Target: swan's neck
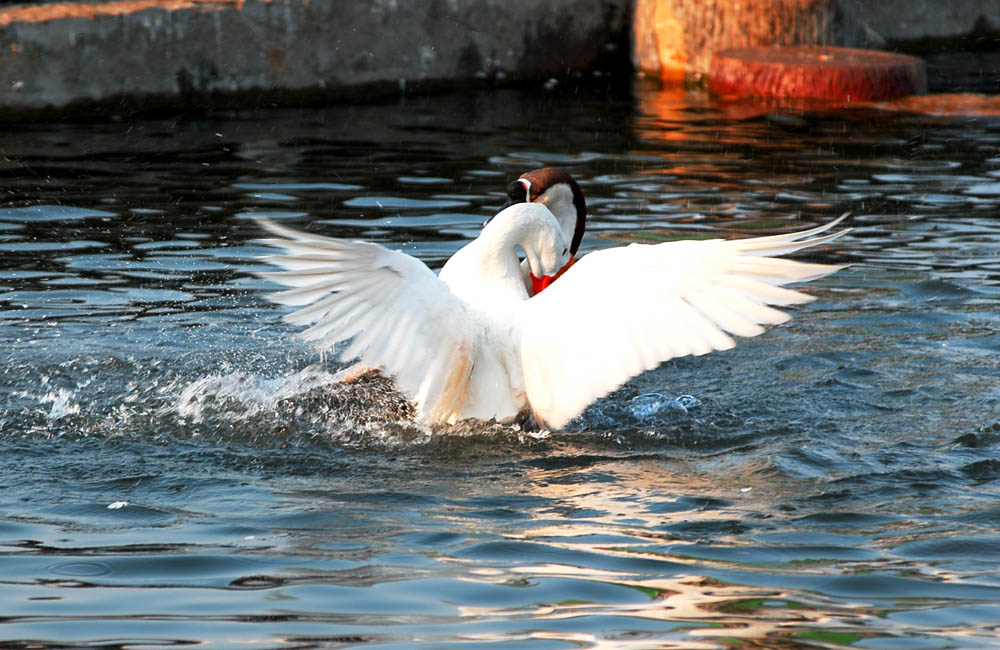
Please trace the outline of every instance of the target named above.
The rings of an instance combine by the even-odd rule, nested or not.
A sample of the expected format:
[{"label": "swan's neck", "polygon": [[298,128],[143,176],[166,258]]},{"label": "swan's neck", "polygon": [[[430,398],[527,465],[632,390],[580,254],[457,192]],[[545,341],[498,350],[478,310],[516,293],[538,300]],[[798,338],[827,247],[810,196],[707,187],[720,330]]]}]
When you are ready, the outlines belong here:
[{"label": "swan's neck", "polygon": [[493,305],[511,300],[522,301],[528,299],[516,246],[522,246],[536,225],[529,219],[506,219],[498,222],[494,220],[485,227],[479,237],[458,251],[441,270],[440,277],[454,293],[467,302],[474,304],[487,303]]}]

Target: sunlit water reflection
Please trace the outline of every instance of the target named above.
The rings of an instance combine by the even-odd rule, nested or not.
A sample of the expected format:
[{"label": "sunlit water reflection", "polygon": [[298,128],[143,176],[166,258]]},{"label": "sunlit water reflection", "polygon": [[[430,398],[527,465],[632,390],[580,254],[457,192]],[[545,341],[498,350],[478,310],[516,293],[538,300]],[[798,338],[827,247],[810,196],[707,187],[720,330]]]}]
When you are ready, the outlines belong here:
[{"label": "sunlit water reflection", "polygon": [[[29,126],[2,136],[5,207],[0,208],[0,310],[3,364],[0,368],[1,638],[3,645],[137,647],[200,643],[213,647],[380,647],[682,648],[839,646],[915,648],[992,647],[1000,620],[1000,311],[1000,122],[995,118],[934,118],[859,111],[824,114],[711,105],[707,98],[640,87],[635,93],[502,91],[412,99],[393,104],[117,124]],[[585,251],[637,240],[748,235],[799,229],[853,211],[855,232],[812,257],[854,265],[807,288],[818,300],[795,311],[795,319],[728,352],[671,361],[599,401],[563,433],[545,434],[492,424],[466,424],[436,434],[413,425],[382,384],[343,386],[333,378],[340,366],[296,342],[262,294],[253,214],[330,234],[386,242],[439,267],[497,209],[510,178],[544,163],[565,166],[581,181],[592,213]]]}]

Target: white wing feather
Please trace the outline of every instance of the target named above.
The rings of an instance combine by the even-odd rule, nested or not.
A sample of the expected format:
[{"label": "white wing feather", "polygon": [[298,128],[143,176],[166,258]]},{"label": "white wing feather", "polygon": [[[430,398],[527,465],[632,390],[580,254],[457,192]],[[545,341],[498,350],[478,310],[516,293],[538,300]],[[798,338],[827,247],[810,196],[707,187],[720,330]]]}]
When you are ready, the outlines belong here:
[{"label": "white wing feather", "polygon": [[465,400],[477,342],[477,329],[464,303],[455,296],[426,265],[411,256],[371,243],[330,238],[291,230],[261,217],[256,223],[278,237],[259,241],[285,250],[285,254],[267,256],[262,259],[286,270],[258,273],[262,277],[292,288],[268,296],[273,302],[303,308],[286,315],[284,321],[299,325],[311,325],[299,335],[327,349],[342,341],[353,340],[340,356],[343,360],[357,359],[394,376],[398,387],[416,402],[418,408],[431,422],[445,422],[458,416]]},{"label": "white wing feather", "polygon": [[[679,241],[653,245],[636,244],[589,253],[566,272],[558,281],[526,303],[521,352],[528,399],[537,420],[558,430],[596,399],[602,397],[636,375],[674,357],[727,349],[736,345],[730,334],[748,337],[764,332],[762,325],[783,323],[789,316],[773,307],[808,302],[812,297],[779,285],[816,279],[844,267],[771,258],[829,241],[849,231],[816,237],[841,221],[843,217],[820,227],[797,233],[739,240]],[[584,306],[586,313],[578,318],[570,317]]]}]

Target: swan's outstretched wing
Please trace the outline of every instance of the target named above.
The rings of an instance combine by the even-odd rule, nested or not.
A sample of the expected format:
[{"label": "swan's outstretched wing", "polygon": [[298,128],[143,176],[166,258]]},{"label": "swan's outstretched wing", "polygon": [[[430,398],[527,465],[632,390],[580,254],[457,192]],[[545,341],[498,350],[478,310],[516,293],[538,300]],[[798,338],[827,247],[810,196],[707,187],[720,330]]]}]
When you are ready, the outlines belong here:
[{"label": "swan's outstretched wing", "polygon": [[356,358],[395,377],[398,387],[417,403],[418,409],[432,422],[446,422],[462,410],[473,362],[476,334],[465,304],[452,293],[425,264],[410,256],[372,243],[331,238],[291,230],[261,217],[256,223],[278,237],[259,241],[283,249],[285,253],[261,258],[286,270],[258,274],[262,277],[292,288],[268,296],[276,303],[302,308],[283,317],[287,323],[310,326],[299,335],[328,349],[338,342],[354,339],[340,357],[345,360]]},{"label": "swan's outstretched wing", "polygon": [[521,352],[528,398],[536,418],[547,426],[559,429],[596,399],[610,392],[632,377],[671,358],[731,348],[736,344],[729,334],[750,337],[764,332],[762,325],[781,323],[789,316],[767,305],[788,305],[807,302],[811,297],[779,285],[810,280],[838,271],[843,266],[815,264],[771,257],[827,242],[848,231],[819,236],[841,221],[843,217],[826,225],[797,233],[739,240],[679,241],[653,245],[637,244],[594,252],[583,257],[558,281],[526,303]]}]

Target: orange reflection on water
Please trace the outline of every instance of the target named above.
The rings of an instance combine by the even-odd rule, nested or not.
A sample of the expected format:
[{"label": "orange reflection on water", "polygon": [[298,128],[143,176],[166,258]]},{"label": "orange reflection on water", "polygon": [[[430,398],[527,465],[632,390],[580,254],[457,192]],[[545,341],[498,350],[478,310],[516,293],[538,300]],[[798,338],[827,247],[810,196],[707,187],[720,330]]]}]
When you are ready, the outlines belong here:
[{"label": "orange reflection on water", "polygon": [[890,101],[872,103],[871,106],[878,109],[940,116],[1000,116],[1000,95],[987,95],[968,93],[948,93],[905,97]]},{"label": "orange reflection on water", "polygon": [[[704,91],[686,89],[679,85],[664,85],[657,90],[657,84],[649,82],[641,82],[637,94],[638,111],[642,125],[652,127],[643,129],[641,135],[646,139],[664,141],[682,141],[689,137],[680,126],[691,120],[691,109],[707,108],[711,105],[708,96]],[[676,129],[673,125],[678,125]]]},{"label": "orange reflection on water", "polygon": [[992,95],[968,93],[938,93],[934,94],[907,96],[891,100],[842,102],[820,100],[788,99],[713,98],[711,103],[714,108],[721,111],[728,117],[735,120],[745,120],[777,112],[828,113],[835,111],[864,109],[942,117],[1000,117],[1000,95]]}]

